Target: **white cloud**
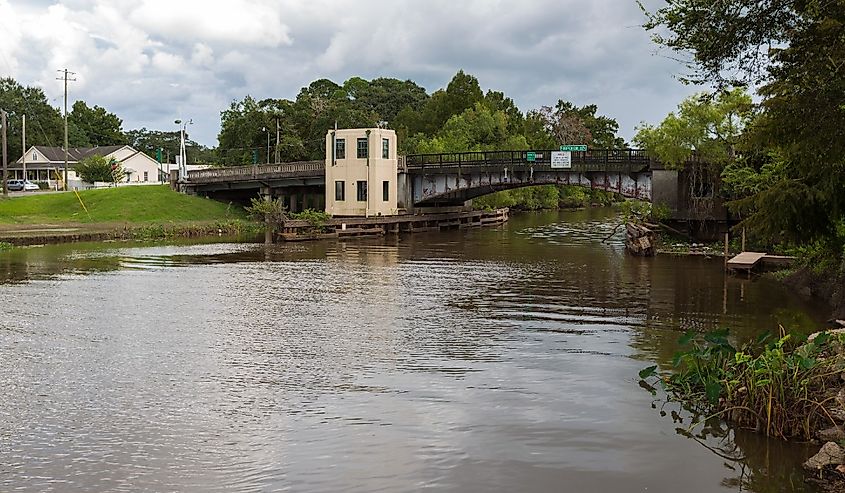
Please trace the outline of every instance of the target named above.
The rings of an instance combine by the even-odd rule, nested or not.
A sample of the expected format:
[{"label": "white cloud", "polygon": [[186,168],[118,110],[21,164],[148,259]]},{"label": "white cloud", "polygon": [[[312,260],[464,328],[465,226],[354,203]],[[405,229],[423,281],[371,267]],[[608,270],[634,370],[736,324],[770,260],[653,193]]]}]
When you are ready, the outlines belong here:
[{"label": "white cloud", "polygon": [[214,60],[213,54],[214,55],[213,49],[203,43],[196,43],[194,45],[191,57],[191,61],[194,65],[201,66],[209,66]]},{"label": "white cloud", "polygon": [[180,56],[164,52],[156,52],[152,58],[152,67],[168,74],[178,72],[185,64],[185,60]]},{"label": "white cloud", "polygon": [[200,0],[142,0],[127,16],[130,21],[160,38],[185,42],[201,41],[267,47],[277,47],[284,44],[290,44],[287,27],[281,21],[279,7],[276,2],[268,1],[264,2],[243,0],[214,1]]},{"label": "white cloud", "polygon": [[643,16],[633,1],[519,0],[430,1],[380,0],[353,3],[328,0],[232,0],[224,2],[193,0],[74,0],[16,3],[0,0],[0,26],[4,41],[0,46],[0,76],[13,76],[24,84],[43,86],[51,101],[58,105],[63,91],[55,70],[66,67],[78,74],[70,87],[71,101],[78,98],[107,108],[124,119],[124,128],[170,128],[175,117],[193,118],[192,137],[208,145],[216,145],[220,111],[247,94],[260,98],[294,98],[301,87],[322,76],[340,82],[352,76],[411,78],[431,91],[444,86],[459,68],[479,77],[482,87],[505,91],[524,111],[565,98],[579,104],[597,103],[601,113],[617,118],[626,138],[641,120],[658,121],[694,88],[681,86],[670,77],[682,68],[670,60],[654,56],[655,48],[639,25]]}]

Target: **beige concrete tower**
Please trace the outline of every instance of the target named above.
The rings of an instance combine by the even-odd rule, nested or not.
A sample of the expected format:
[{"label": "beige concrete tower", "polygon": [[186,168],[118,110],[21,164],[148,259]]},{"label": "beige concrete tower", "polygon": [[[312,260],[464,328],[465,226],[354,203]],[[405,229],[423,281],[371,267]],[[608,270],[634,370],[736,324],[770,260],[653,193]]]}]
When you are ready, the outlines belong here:
[{"label": "beige concrete tower", "polygon": [[326,212],[333,216],[385,216],[397,214],[397,171],[398,163],[395,131],[386,129],[373,128],[369,129],[344,129],[328,131],[326,138]]}]

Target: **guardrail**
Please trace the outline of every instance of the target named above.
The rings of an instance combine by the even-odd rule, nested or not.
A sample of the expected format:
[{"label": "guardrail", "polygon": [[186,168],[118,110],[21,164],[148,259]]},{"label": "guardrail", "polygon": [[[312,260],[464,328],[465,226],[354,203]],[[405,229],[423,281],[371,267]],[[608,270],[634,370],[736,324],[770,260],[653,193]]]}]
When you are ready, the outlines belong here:
[{"label": "guardrail", "polygon": [[[536,151],[489,151],[409,155],[405,157],[405,164],[409,170],[426,170],[438,168],[473,167],[533,166],[537,168],[551,168],[552,150],[538,150]],[[650,166],[651,160],[645,150],[633,149],[592,149],[585,151],[571,151],[571,169],[575,171],[643,171]],[[529,161],[529,154],[533,154],[535,160]]]},{"label": "guardrail", "polygon": [[225,181],[249,180],[258,178],[277,177],[300,176],[308,177],[315,176],[322,176],[325,171],[325,161],[305,161],[301,162],[255,165],[224,167],[188,171],[188,182],[205,183]]},{"label": "guardrail", "polygon": [[[567,169],[573,171],[618,171],[637,172],[647,170],[653,163],[645,150],[633,149],[593,149],[585,151],[571,151],[571,168],[552,168],[551,158],[554,151],[550,150],[526,151],[490,151],[426,154],[416,154],[398,157],[397,167],[401,171],[434,171],[443,168],[452,172],[454,168],[496,168],[509,167],[513,169],[532,166],[535,170],[550,169]],[[288,163],[253,165],[210,168],[188,172],[188,181],[194,183],[204,183],[294,177],[317,177],[325,175],[325,163],[321,160]],[[531,161],[528,160],[530,153],[535,158]]]}]

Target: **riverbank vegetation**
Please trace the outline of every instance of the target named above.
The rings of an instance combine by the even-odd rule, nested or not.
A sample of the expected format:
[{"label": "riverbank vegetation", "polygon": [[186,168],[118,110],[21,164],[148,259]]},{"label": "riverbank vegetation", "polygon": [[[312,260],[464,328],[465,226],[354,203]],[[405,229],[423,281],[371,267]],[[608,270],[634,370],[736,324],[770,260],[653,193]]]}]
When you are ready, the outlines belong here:
[{"label": "riverbank vegetation", "polygon": [[[647,14],[645,28],[654,33],[653,39],[689,62],[683,81],[714,86],[714,92],[695,95],[684,102],[658,126],[643,125],[634,141],[668,163],[685,164],[694,150],[710,164],[697,163],[687,170],[690,196],[715,205],[715,195],[708,192],[707,182],[721,185],[720,197],[739,222],[734,231],[746,231],[752,243],[797,254],[802,268],[784,278],[787,283],[829,301],[834,308],[834,317],[845,318],[845,106],[845,12],[841,3],[818,0],[770,2],[728,0],[703,7],[697,0],[678,0]],[[692,347],[678,355],[674,372],[657,378],[671,396],[701,414],[716,416],[772,436],[810,439],[825,425],[833,426],[830,441],[804,467],[836,477],[845,471],[845,448],[834,442],[844,439],[841,426],[845,417],[845,390],[841,388],[843,336],[820,335],[803,343],[783,334],[779,339],[734,349],[724,333],[685,337]],[[758,104],[745,92],[746,87],[757,87]],[[656,366],[641,372],[642,377],[656,377]]]},{"label": "riverbank vegetation", "polygon": [[608,206],[621,201],[620,196],[611,192],[577,186],[555,185],[545,185],[502,191],[473,199],[473,206],[478,209],[487,209],[510,208],[519,210],[568,209],[588,207],[592,205]]},{"label": "riverbank vegetation", "polygon": [[672,372],[660,374],[654,365],[639,372],[646,384],[662,386],[670,399],[680,402],[702,421],[716,416],[738,426],[752,429],[773,437],[811,439],[821,430],[838,425],[845,411],[839,391],[842,385],[841,374],[845,369],[845,357],[842,353],[845,336],[838,334],[820,333],[808,340],[796,335],[782,334],[776,339],[767,333],[755,340],[735,348],[729,341],[727,329],[704,334],[686,333],[679,342],[683,349],[674,356]]},{"label": "riverbank vegetation", "polygon": [[[703,11],[695,0],[680,0],[648,13],[645,27],[653,32],[655,41],[691,61],[683,81],[714,84],[715,91],[694,96],[684,102],[658,126],[643,126],[634,140],[665,161],[681,163],[694,151],[706,156],[714,165],[705,170],[722,184],[721,197],[740,222],[734,230],[745,229],[752,243],[797,254],[803,268],[786,280],[827,300],[835,307],[834,317],[845,318],[845,161],[845,64],[845,13],[840,2],[808,1],[787,1],[774,4],[742,0],[730,0]],[[742,88],[756,85],[760,101],[755,104]],[[691,179],[691,192],[704,192],[699,180]],[[709,201],[707,193],[691,193]]]},{"label": "riverbank vegetation", "polygon": [[265,200],[258,198],[252,198],[251,205],[246,208],[247,213],[252,220],[270,223],[274,229],[284,225],[287,220],[298,221],[304,221],[308,223],[310,227],[309,233],[320,233],[327,232],[330,228],[326,227],[332,217],[326,212],[312,209],[306,209],[300,212],[289,212],[280,198],[269,200]]}]

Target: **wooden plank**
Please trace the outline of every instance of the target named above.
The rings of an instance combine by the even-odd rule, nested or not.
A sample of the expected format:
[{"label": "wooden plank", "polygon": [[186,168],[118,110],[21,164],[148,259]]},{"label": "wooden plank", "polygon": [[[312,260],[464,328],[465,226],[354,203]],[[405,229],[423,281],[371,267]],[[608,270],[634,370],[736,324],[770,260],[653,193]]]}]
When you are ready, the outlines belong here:
[{"label": "wooden plank", "polygon": [[751,269],[762,259],[767,255],[765,253],[755,252],[743,252],[730,259],[727,263],[728,268],[733,269]]}]

